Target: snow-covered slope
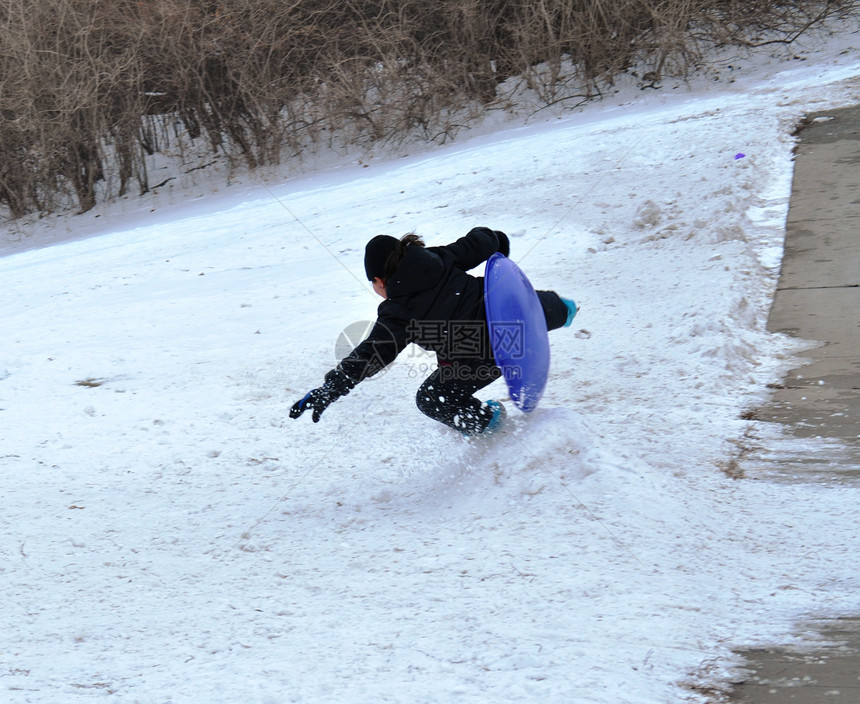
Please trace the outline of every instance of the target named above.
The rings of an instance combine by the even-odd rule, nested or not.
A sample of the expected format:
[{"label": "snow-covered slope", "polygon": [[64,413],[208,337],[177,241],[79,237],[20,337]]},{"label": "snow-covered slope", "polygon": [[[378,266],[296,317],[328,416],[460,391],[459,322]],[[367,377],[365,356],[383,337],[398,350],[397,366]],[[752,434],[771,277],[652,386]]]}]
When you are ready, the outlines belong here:
[{"label": "snow-covered slope", "polygon": [[[801,60],[748,67],[731,82],[617,96],[565,117],[476,138],[423,155],[337,170],[181,203],[143,216],[106,209],[54,225],[89,236],[0,258],[3,311],[0,322],[0,481],[2,485],[0,700],[17,703],[99,700],[122,702],[507,702],[639,704],[703,700],[689,685],[719,680],[732,667],[732,647],[784,639],[799,616],[858,609],[856,489],[730,480],[738,441],[752,423],[740,417],[778,377],[796,343],[764,331],[777,276],[791,181],[794,125],[804,113],[860,100],[860,54],[836,41]],[[573,328],[552,333],[553,375],[540,409],[525,417],[510,406],[510,430],[490,442],[468,441],[423,417],[414,406],[414,393],[433,359],[410,349],[389,369],[328,409],[319,424],[288,420],[287,409],[335,364],[337,335],[352,322],[373,319],[377,302],[362,275],[362,246],[373,234],[418,231],[431,245],[450,242],[478,224],[509,232],[513,255],[538,287],[555,289],[583,304]],[[499,381],[485,395],[504,398]]]}]

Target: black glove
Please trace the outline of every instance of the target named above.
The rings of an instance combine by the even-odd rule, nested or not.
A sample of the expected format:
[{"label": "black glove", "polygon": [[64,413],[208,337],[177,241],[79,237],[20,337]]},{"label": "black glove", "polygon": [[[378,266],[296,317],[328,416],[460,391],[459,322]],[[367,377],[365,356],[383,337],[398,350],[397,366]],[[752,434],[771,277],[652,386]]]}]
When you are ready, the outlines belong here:
[{"label": "black glove", "polygon": [[289,416],[294,419],[300,417],[308,408],[313,410],[312,419],[314,423],[319,422],[321,415],[328,406],[342,396],[348,394],[354,384],[347,376],[338,370],[333,370],[326,375],[324,384],[308,393],[291,407]]},{"label": "black glove", "polygon": [[497,251],[502,254],[506,257],[509,257],[510,253],[510,242],[508,236],[504,232],[498,231],[494,231],[494,233],[497,237],[499,241],[499,247]]}]

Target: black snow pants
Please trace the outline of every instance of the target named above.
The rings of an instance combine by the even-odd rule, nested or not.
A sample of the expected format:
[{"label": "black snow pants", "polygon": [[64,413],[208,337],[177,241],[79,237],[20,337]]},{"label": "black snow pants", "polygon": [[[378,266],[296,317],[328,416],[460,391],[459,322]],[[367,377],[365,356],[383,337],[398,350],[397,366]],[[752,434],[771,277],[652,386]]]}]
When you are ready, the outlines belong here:
[{"label": "black snow pants", "polygon": [[[420,386],[416,395],[416,403],[422,413],[452,428],[471,434],[481,433],[492,418],[492,409],[475,397],[474,393],[500,377],[502,373],[495,361],[488,343],[485,348],[487,352],[484,356],[472,359],[440,360],[439,366]],[[554,291],[536,291],[542,306],[548,331],[563,327],[568,315],[568,308]]]}]

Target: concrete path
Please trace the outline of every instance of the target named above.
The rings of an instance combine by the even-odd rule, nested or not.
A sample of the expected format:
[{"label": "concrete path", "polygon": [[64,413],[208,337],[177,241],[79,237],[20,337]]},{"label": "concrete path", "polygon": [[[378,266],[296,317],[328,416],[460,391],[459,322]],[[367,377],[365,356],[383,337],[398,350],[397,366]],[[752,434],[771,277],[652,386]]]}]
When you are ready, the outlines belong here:
[{"label": "concrete path", "polygon": [[859,704],[860,695],[860,619],[836,619],[807,625],[831,641],[832,645],[814,650],[768,649],[753,650],[742,653],[749,663],[749,674],[745,681],[736,687],[732,701],[741,704]]},{"label": "concrete path", "polygon": [[782,270],[769,321],[769,328],[826,344],[802,354],[814,362],[790,373],[783,388],[776,390],[771,405],[756,412],[755,419],[785,423],[799,437],[825,437],[844,442],[846,456],[794,458],[792,471],[803,470],[841,473],[860,482],[860,106],[808,116],[812,122],[802,131],[795,168]]},{"label": "concrete path", "polygon": [[[784,423],[796,437],[819,437],[832,440],[833,451],[811,456],[780,457],[778,461],[750,458],[751,472],[744,463],[747,478],[777,481],[833,481],[860,485],[860,106],[808,116],[810,120],[801,134],[793,183],[782,272],[769,320],[769,328],[825,344],[802,354],[813,363],[790,372],[782,388],[775,389],[771,404],[754,412],[755,420]],[[736,685],[730,701],[740,704],[860,704],[860,618],[851,617],[801,625],[811,627],[834,644],[814,651],[780,648],[740,652],[748,664],[748,677]]]}]

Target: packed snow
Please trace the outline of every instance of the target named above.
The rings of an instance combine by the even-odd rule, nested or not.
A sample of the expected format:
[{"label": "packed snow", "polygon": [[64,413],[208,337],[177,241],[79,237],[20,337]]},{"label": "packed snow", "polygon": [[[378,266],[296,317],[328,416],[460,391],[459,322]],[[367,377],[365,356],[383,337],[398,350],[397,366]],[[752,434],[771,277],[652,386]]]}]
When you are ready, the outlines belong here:
[{"label": "packed snow", "polygon": [[[777,450],[782,430],[742,418],[786,371],[802,342],[765,331],[767,313],[777,281],[791,184],[795,127],[804,114],[860,102],[860,43],[851,31],[777,57],[732,58],[694,81],[644,92],[631,87],[571,112],[535,115],[434,150],[241,184],[208,194],[202,186],[166,201],[126,201],[86,213],[6,226],[1,246],[0,457],[2,488],[0,699],[11,704],[53,702],[518,702],[610,704],[701,702],[732,677],[736,648],[800,640],[804,618],[860,612],[858,489],[838,484],[744,480],[740,447],[754,440]],[[327,409],[319,424],[287,418],[290,405],[320,382],[349,341],[342,330],[373,318],[378,302],[362,273],[363,244],[373,235],[417,232],[430,244],[447,244],[479,224],[509,233],[513,256],[538,288],[552,289],[582,304],[572,328],[551,332],[552,375],[540,408],[527,416],[514,409],[500,380],[482,395],[507,402],[510,427],[492,440],[463,438],[417,412],[413,394],[436,360],[410,348],[387,370]]]}]

